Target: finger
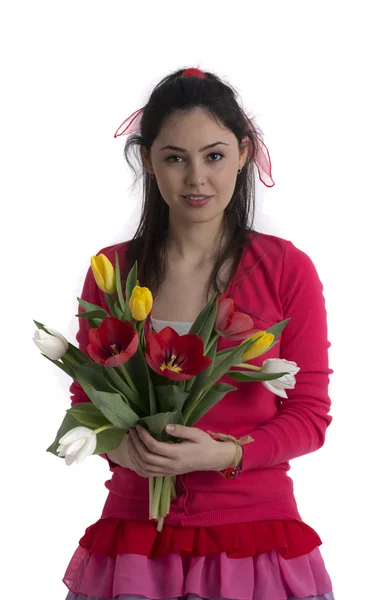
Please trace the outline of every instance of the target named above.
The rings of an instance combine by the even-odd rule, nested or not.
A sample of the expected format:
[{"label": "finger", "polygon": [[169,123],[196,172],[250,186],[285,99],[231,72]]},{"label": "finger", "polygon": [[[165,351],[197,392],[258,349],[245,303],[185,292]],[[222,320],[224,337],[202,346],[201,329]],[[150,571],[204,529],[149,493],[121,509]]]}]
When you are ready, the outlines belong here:
[{"label": "finger", "polygon": [[206,434],[201,429],[193,427],[189,427],[177,424],[171,424],[166,426],[166,432],[172,436],[186,439],[190,441],[199,442],[203,439]]},{"label": "finger", "polygon": [[132,462],[135,469],[136,473],[142,477],[147,478],[152,477],[156,477],[173,476],[173,473],[164,472],[159,470],[158,467],[153,466],[147,464],[143,462],[138,454],[134,451],[132,455],[131,453]]},{"label": "finger", "polygon": [[139,455],[145,466],[154,466],[158,468],[167,468],[169,465],[169,459],[163,456],[161,456],[149,450],[149,449],[144,443],[136,430],[132,429],[129,433],[136,450]]},{"label": "finger", "polygon": [[166,458],[174,459],[178,456],[176,444],[171,444],[164,442],[160,442],[153,438],[149,432],[145,429],[143,427],[137,426],[136,430],[143,444],[153,453]]}]

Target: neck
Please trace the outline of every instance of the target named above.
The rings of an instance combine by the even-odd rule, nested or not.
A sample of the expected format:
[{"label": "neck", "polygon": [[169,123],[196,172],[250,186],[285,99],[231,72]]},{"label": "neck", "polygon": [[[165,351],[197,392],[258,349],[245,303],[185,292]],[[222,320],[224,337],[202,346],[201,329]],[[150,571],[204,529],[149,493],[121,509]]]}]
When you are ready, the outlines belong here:
[{"label": "neck", "polygon": [[220,240],[220,235],[222,219],[215,219],[214,221],[205,223],[181,223],[169,214],[169,226],[168,249],[171,254],[176,258],[196,263],[200,263],[207,260],[214,260]]}]

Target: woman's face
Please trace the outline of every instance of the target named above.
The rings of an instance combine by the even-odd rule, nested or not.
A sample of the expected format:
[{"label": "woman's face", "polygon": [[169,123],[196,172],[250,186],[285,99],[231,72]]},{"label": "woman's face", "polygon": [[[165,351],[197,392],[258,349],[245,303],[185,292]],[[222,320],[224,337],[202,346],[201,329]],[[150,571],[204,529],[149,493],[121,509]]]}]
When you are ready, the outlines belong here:
[{"label": "woman's face", "polygon": [[[207,222],[222,216],[232,197],[238,175],[237,171],[244,166],[247,154],[247,142],[243,151],[239,150],[238,141],[233,132],[216,122],[205,109],[198,108],[186,113],[176,112],[165,122],[151,148],[149,154],[143,155],[144,163],[149,172],[154,174],[162,197],[168,205],[172,216],[188,222]],[[185,198],[190,195],[205,195],[205,199]]]}]

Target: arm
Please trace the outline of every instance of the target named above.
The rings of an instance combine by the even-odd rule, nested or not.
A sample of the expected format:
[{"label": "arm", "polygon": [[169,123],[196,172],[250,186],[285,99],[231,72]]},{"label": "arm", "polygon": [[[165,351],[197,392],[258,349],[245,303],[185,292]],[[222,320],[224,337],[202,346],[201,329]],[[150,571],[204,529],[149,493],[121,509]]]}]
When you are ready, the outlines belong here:
[{"label": "arm", "polygon": [[306,254],[295,247],[291,242],[287,242],[284,256],[279,290],[283,313],[282,319],[292,317],[281,335],[280,357],[296,362],[300,369],[296,377],[296,387],[291,390],[286,390],[288,398],[282,398],[282,403],[277,415],[264,425],[250,432],[255,442],[244,447],[242,470],[262,468],[276,465],[315,451],[324,445],[326,429],[333,419],[329,414],[331,403],[328,393],[329,376],[333,371],[328,366],[328,349],[330,345],[327,335],[327,318],[322,284],[312,261]]}]

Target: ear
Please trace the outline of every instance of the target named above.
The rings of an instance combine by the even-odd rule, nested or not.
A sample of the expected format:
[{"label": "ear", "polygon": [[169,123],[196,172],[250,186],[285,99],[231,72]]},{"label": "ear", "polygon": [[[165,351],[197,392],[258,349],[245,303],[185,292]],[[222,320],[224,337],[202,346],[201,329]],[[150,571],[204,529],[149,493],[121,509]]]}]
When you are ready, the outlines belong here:
[{"label": "ear", "polygon": [[151,174],[155,174],[154,173],[150,156],[150,151],[143,147],[140,148],[141,156],[144,168]]},{"label": "ear", "polygon": [[245,166],[248,154],[249,144],[249,138],[247,137],[242,140],[240,147],[240,154],[239,167],[242,168]]}]

